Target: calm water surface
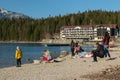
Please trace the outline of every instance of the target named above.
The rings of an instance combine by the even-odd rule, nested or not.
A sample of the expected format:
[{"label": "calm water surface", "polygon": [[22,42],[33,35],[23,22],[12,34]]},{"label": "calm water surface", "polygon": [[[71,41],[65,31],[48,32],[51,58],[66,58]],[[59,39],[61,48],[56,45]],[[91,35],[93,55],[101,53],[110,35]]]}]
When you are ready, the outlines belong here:
[{"label": "calm water surface", "polygon": [[[13,66],[17,65],[16,64],[15,55],[16,46],[19,46],[21,48],[23,53],[22,64],[26,64],[31,62],[32,60],[37,59],[41,59],[39,58],[43,55],[43,51],[46,49],[50,50],[52,53],[52,57],[56,57],[60,55],[61,51],[65,50],[69,52],[70,52],[70,47],[68,46],[42,46],[39,44],[38,44],[30,43],[32,44],[28,43],[0,43],[0,68],[8,67]],[[91,46],[85,45],[81,47],[87,52],[90,52],[94,47],[95,46]],[[30,61],[27,60],[29,59]]]}]

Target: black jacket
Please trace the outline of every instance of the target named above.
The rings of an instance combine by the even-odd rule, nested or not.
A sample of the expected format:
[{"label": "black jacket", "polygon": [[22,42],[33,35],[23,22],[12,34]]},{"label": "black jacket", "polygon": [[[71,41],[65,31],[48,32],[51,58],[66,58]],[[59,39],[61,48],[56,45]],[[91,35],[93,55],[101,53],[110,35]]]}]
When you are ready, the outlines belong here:
[{"label": "black jacket", "polygon": [[94,51],[97,53],[98,53],[100,57],[103,57],[104,55],[104,46],[99,44],[97,47],[98,48]]}]

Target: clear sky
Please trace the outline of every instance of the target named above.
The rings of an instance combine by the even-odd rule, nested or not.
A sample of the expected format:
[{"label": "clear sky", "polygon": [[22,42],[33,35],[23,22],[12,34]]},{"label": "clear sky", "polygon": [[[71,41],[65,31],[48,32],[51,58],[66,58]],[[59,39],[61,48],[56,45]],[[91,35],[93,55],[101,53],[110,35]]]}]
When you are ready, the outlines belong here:
[{"label": "clear sky", "polygon": [[109,10],[114,11],[120,11],[120,0],[1,0],[0,3],[0,7],[4,8],[10,11],[21,13],[22,13],[29,16],[33,18],[42,18],[40,17],[46,18],[50,16],[48,15],[54,16],[58,16],[59,14],[63,15],[73,13],[77,13],[78,11],[83,12],[87,10],[106,10],[111,11]]}]

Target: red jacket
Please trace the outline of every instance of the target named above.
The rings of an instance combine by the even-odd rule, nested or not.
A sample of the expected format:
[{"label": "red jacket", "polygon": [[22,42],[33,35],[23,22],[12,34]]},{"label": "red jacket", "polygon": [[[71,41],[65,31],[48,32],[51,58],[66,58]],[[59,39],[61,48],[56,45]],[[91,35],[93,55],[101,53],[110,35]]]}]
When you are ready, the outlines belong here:
[{"label": "red jacket", "polygon": [[53,59],[50,59],[46,56],[44,54],[43,59],[43,61],[45,61],[49,62]]},{"label": "red jacket", "polygon": [[109,45],[109,40],[110,38],[109,37],[105,37],[103,40],[103,45]]}]

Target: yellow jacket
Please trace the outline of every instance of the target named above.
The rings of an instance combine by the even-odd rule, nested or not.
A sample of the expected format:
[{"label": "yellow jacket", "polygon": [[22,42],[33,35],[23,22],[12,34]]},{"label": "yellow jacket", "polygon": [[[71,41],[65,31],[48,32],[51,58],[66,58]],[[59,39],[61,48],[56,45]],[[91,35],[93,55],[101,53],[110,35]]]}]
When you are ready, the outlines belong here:
[{"label": "yellow jacket", "polygon": [[20,50],[16,50],[15,58],[18,59],[22,58],[22,51]]}]

